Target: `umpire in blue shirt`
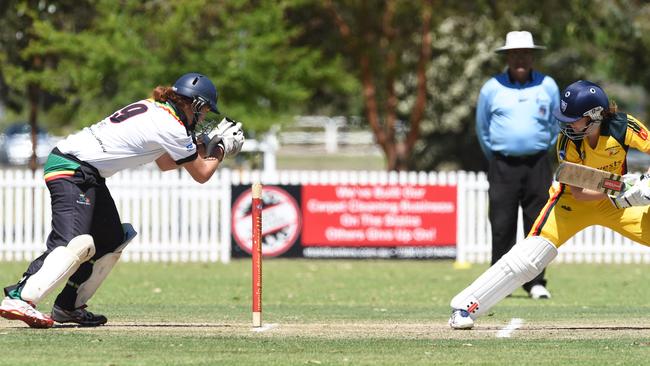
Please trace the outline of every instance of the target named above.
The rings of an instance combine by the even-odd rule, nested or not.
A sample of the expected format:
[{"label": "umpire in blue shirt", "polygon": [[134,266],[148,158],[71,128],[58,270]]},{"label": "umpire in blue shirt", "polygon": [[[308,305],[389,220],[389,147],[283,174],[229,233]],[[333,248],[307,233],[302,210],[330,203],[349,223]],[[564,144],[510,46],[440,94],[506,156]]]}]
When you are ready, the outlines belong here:
[{"label": "umpire in blue shirt", "polygon": [[[535,53],[545,48],[534,44],[532,34],[526,31],[516,31],[507,33],[505,45],[495,51],[505,54],[507,65],[506,71],[493,77],[484,84],[479,95],[476,114],[476,131],[481,148],[489,162],[489,215],[492,231],[492,265],[515,244],[516,237],[518,206],[522,206],[525,235],[529,232],[535,219],[548,198],[548,189],[552,181],[552,172],[547,152],[555,143],[560,129],[552,115],[552,111],[559,102],[559,91],[556,82],[550,77],[532,69]],[[523,286],[533,299],[550,298],[543,271],[539,276]]]}]

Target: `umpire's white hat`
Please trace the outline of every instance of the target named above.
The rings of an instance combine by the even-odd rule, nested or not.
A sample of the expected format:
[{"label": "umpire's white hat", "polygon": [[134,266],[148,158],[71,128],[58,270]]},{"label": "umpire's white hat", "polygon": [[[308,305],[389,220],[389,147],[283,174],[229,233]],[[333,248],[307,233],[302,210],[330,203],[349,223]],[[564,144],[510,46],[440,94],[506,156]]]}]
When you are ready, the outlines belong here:
[{"label": "umpire's white hat", "polygon": [[533,41],[533,37],[531,33],[527,31],[512,31],[507,33],[505,45],[495,50],[498,53],[513,49],[544,49],[547,47],[535,45]]}]

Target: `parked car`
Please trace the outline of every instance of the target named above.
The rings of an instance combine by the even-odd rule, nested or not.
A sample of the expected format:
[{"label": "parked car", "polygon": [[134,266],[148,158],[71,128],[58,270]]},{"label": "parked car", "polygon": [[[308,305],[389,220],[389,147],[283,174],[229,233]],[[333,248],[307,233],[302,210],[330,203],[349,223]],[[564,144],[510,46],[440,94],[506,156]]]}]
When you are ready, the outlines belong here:
[{"label": "parked car", "polygon": [[[7,127],[0,136],[0,163],[11,165],[27,165],[32,155],[31,130],[31,126],[27,123],[22,122],[20,123],[15,123]],[[56,144],[59,139],[51,135],[44,129],[39,126],[37,134],[37,161],[39,165],[44,164],[47,158],[49,153]]]}]

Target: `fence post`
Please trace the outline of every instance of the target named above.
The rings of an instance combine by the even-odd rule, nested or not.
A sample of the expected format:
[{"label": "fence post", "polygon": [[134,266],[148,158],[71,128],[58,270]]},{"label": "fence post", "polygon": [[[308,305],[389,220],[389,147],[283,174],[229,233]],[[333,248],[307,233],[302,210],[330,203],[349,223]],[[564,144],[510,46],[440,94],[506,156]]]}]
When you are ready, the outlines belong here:
[{"label": "fence post", "polygon": [[262,146],[263,156],[263,168],[265,173],[276,172],[277,168],[277,160],[276,155],[279,145],[277,135],[277,127],[274,125],[264,137]]},{"label": "fence post", "polygon": [[327,118],[325,124],[325,137],[326,153],[335,153],[338,149],[338,132],[337,134],[338,126],[337,121],[333,118]]},{"label": "fence post", "polygon": [[220,234],[220,242],[221,246],[219,249],[219,258],[222,263],[229,263],[231,259],[231,239],[230,235],[231,231],[231,223],[232,219],[231,214],[231,198],[232,194],[231,187],[232,178],[230,169],[220,169],[219,183],[221,187],[222,196],[220,201],[221,205],[221,212],[219,216]]}]

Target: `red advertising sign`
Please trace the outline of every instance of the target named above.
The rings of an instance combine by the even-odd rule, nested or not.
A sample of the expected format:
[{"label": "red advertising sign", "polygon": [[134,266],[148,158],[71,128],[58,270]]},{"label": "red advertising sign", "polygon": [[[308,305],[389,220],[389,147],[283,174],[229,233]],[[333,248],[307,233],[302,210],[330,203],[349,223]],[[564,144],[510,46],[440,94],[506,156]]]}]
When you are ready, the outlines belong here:
[{"label": "red advertising sign", "polygon": [[447,246],[456,244],[456,186],[387,186],[303,185],[302,190],[302,204],[303,224],[302,241],[304,246],[361,246],[366,247],[397,246]]}]

